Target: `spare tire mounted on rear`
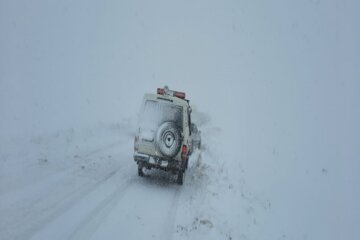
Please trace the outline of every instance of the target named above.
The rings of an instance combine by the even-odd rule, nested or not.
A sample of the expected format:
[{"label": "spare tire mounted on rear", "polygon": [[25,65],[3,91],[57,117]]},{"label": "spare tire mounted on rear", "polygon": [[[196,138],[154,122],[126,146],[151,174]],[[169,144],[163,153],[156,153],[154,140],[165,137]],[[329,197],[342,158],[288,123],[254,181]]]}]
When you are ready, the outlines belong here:
[{"label": "spare tire mounted on rear", "polygon": [[161,124],[157,131],[156,136],[156,143],[159,149],[159,150],[164,156],[169,157],[174,157],[178,152],[180,148],[181,142],[181,137],[180,132],[174,122],[163,122],[165,123]]}]

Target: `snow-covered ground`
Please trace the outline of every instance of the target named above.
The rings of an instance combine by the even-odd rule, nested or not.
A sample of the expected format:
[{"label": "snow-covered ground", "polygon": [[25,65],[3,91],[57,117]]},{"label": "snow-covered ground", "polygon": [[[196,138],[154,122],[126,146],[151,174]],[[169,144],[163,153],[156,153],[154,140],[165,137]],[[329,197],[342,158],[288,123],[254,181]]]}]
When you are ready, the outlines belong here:
[{"label": "snow-covered ground", "polygon": [[[360,160],[360,54],[359,1],[217,1],[83,1],[38,1],[2,0],[0,7],[0,239],[240,239],[360,239]],[[171,88],[186,92],[194,109],[193,119],[202,131],[203,147],[191,157],[183,186],[178,186],[170,173],[154,170],[148,171],[145,178],[137,177],[137,167],[132,157],[134,132],[142,96],[146,92],[152,92],[166,84]]]},{"label": "snow-covered ground", "polygon": [[194,113],[194,118],[202,119],[203,141],[203,149],[195,151],[191,158],[184,185],[178,187],[172,174],[156,170],[147,171],[145,179],[138,177],[136,165],[132,159],[133,145],[133,133],[130,129],[136,128],[128,121],[107,125],[101,124],[88,129],[80,130],[70,129],[36,137],[27,141],[20,139],[11,141],[2,154],[1,168],[1,189],[0,210],[2,214],[0,229],[2,239],[111,239],[118,236],[127,239],[138,239],[151,238],[159,239],[207,238],[209,233],[215,238],[229,238],[233,234],[241,234],[237,228],[238,221],[251,225],[256,224],[256,219],[247,217],[234,221],[227,219],[230,209],[222,207],[224,201],[244,201],[242,208],[234,217],[242,212],[248,216],[253,215],[252,205],[258,206],[262,212],[271,206],[266,200],[256,199],[245,188],[245,181],[237,183],[230,179],[224,164],[216,154],[216,146],[221,130],[208,124],[207,115]]}]

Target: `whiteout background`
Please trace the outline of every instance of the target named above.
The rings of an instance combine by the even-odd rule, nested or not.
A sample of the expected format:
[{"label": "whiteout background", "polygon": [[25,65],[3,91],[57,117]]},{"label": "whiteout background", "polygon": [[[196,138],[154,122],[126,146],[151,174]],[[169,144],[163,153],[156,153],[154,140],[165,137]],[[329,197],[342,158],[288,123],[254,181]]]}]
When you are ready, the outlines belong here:
[{"label": "whiteout background", "polygon": [[[171,218],[173,223],[168,235],[157,235],[157,230],[123,220],[125,227],[131,232],[121,238],[145,236],[160,238],[271,239],[359,239],[360,203],[360,126],[360,37],[359,18],[360,1],[273,1],[265,3],[261,1],[126,1],[2,1],[0,7],[0,208],[8,214],[0,214],[0,239],[44,238],[48,236],[63,238],[81,238],[74,229],[61,228],[53,231],[46,223],[61,218],[60,210],[50,214],[38,214],[49,208],[69,209],[78,198],[67,197],[72,204],[60,205],[72,187],[58,189],[60,197],[41,203],[28,219],[24,212],[35,209],[36,195],[46,198],[50,193],[38,186],[57,173],[59,184],[69,180],[75,186],[82,170],[89,168],[85,152],[82,161],[68,158],[121,139],[124,149],[114,153],[108,172],[114,166],[128,166],[129,178],[136,177],[136,167],[132,160],[132,136],[143,93],[151,92],[166,84],[172,89],[185,91],[194,108],[207,122],[202,125],[205,145],[199,166],[193,165],[178,200],[166,207],[177,209]],[[96,192],[91,186],[94,176],[106,176],[107,172],[99,173],[102,165],[101,157],[93,157],[94,170],[86,174],[91,180],[84,185]],[[115,238],[117,233],[102,229],[99,220],[93,238]],[[149,184],[146,196],[173,193],[175,186],[164,189],[155,189]],[[130,188],[136,193],[127,196],[142,197],[146,180]],[[64,167],[83,166],[70,174],[62,171]],[[121,222],[122,210],[119,214],[103,218]],[[110,151],[106,148],[100,151],[107,157]],[[204,167],[200,175],[196,168]],[[191,205],[193,197],[199,203]],[[165,197],[162,203],[167,204],[169,199]],[[163,207],[155,205],[160,213]],[[44,168],[43,164],[57,167]],[[63,215],[63,222],[70,221]]]}]

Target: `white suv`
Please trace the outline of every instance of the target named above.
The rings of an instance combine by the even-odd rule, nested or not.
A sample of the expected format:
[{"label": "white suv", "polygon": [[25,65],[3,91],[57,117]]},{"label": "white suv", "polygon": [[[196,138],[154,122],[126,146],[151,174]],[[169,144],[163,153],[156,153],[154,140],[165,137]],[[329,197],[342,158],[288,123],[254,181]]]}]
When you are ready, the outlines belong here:
[{"label": "white suv", "polygon": [[185,93],[176,91],[169,90],[167,86],[157,89],[157,94],[145,94],[144,96],[139,118],[139,123],[134,142],[134,159],[138,165],[138,172],[139,176],[144,176],[143,168],[151,169],[156,168],[172,172],[177,175],[177,183],[182,185],[183,181],[183,175],[188,165],[188,160],[193,148],[191,133],[191,108],[189,104],[189,100],[185,99]]}]

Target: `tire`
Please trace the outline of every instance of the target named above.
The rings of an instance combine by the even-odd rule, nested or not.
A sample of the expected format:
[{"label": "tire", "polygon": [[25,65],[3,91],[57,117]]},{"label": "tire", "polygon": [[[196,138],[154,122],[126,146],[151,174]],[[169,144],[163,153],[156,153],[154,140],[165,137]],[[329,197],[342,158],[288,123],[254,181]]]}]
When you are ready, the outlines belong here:
[{"label": "tire", "polygon": [[183,174],[183,170],[179,170],[177,178],[177,184],[182,185],[183,185],[183,181],[184,175]]},{"label": "tire", "polygon": [[138,175],[141,177],[145,176],[144,175],[143,168],[141,164],[139,164],[138,167]]},{"label": "tire", "polygon": [[179,130],[174,122],[163,122],[165,123],[161,124],[157,131],[156,136],[156,143],[159,150],[164,156],[169,157],[173,157],[179,152],[181,144],[181,135]]}]

